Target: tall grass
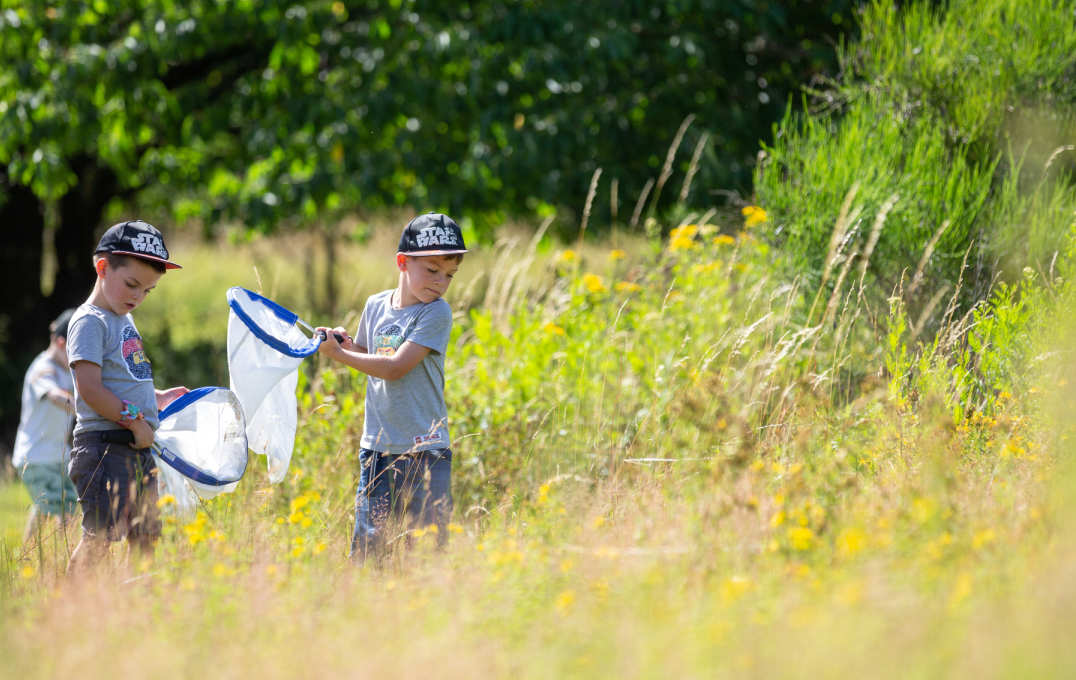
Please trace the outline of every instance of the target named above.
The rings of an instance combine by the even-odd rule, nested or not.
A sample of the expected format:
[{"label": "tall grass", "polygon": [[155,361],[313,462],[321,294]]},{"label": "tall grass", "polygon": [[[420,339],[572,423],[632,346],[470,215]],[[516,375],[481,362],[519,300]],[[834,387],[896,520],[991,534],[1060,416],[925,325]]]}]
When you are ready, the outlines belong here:
[{"label": "tall grass", "polygon": [[[1071,476],[1058,468],[1073,428],[1070,413],[1051,409],[1076,383],[1071,353],[1056,353],[1066,340],[1032,321],[1073,309],[1072,286],[1029,286],[1035,314],[1010,314],[1014,299],[1001,293],[983,307],[974,329],[1001,328],[978,356],[996,356],[1029,338],[1028,352],[981,374],[983,390],[970,398],[958,389],[956,363],[915,350],[899,305],[889,319],[870,321],[853,292],[839,295],[826,324],[809,321],[810,298],[774,264],[775,252],[740,224],[690,224],[674,229],[660,248],[550,250],[505,240],[489,258],[505,264],[497,275],[453,291],[476,304],[461,304],[448,356],[449,400],[455,444],[454,489],[457,502],[448,550],[438,554],[428,527],[400,539],[385,570],[346,564],[363,388],[359,376],[330,364],[313,364],[301,383],[300,427],[291,471],[283,483],[269,487],[259,460],[235,493],[209,501],[195,518],[169,517],[155,558],[143,561],[117,548],[108,567],[84,582],[63,579],[64,551],[38,556],[6,541],[0,558],[5,676],[176,674],[375,676],[433,672],[444,677],[803,675],[896,677],[976,673],[991,677],[1067,674],[1076,663],[1058,621],[1073,584],[1067,570]],[[876,358],[880,365],[848,391],[835,388],[848,355]],[[873,329],[888,328],[889,341],[880,343]],[[1025,381],[1003,382],[1028,370]]]},{"label": "tall grass", "polygon": [[[869,227],[888,205],[866,274],[878,283],[872,306],[884,310],[886,300],[899,286],[912,313],[918,317],[945,288],[962,279],[961,311],[987,295],[998,278],[1015,283],[1026,265],[1044,272],[1064,245],[1072,212],[1076,207],[1073,155],[1068,149],[1076,134],[1076,53],[1071,49],[1076,21],[1073,2],[955,1],[938,7],[931,3],[913,3],[898,11],[891,2],[870,2],[861,14],[861,40],[840,49],[845,74],[811,99],[816,112],[786,116],[757,170],[755,189],[774,219],[770,240],[789,252],[810,286],[819,287],[836,206],[856,186],[855,218],[847,227],[848,251],[861,250]],[[925,322],[936,330],[946,307],[939,305]],[[901,286],[902,274],[917,272],[912,286]]]},{"label": "tall grass", "polygon": [[[469,254],[448,297],[457,313],[446,361],[456,507],[443,553],[430,526],[399,533],[384,569],[346,563],[363,407],[364,378],[339,366],[311,358],[299,379],[300,423],[291,470],[282,483],[270,486],[258,459],[235,493],[209,500],[193,518],[169,514],[155,556],[144,560],[117,546],[104,568],[81,582],[63,577],[70,539],[23,546],[10,539],[22,513],[0,509],[0,649],[5,677],[118,675],[548,677],[863,677],[1069,677],[1076,669],[1067,622],[1076,603],[1073,442],[1076,380],[1073,204],[1064,150],[1039,165],[1031,152],[1002,153],[996,145],[1011,128],[935,91],[940,77],[968,76],[953,89],[977,97],[974,77],[989,78],[960,43],[941,51],[963,26],[972,46],[1004,28],[1017,46],[1061,32],[1044,18],[1069,5],[1030,0],[1026,16],[1012,3],[990,0],[978,16],[962,1],[949,14],[916,6],[899,15],[874,4],[865,14],[866,33],[888,59],[848,52],[867,87],[839,89],[841,113],[788,121],[759,174],[760,205],[744,208],[743,218],[644,219],[650,187],[636,201],[630,217],[649,237],[562,246],[542,237],[549,224],[503,234],[494,246]],[[269,241],[260,244],[176,247],[188,278],[170,289],[172,273],[139,313],[150,354],[161,337],[176,346],[223,346],[226,286],[258,288],[318,323],[318,306],[300,292],[315,275],[295,257],[308,243]],[[338,308],[358,310],[367,295],[393,283],[391,230],[342,251]],[[1052,55],[1031,47],[1053,65],[1016,60],[999,72],[1041,75],[1042,92],[1007,87],[982,96],[1004,108],[1013,92],[1042,104],[1065,93],[1068,53]],[[996,268],[990,248],[1027,225],[1036,243]],[[916,44],[935,50],[937,64],[917,70]]]}]

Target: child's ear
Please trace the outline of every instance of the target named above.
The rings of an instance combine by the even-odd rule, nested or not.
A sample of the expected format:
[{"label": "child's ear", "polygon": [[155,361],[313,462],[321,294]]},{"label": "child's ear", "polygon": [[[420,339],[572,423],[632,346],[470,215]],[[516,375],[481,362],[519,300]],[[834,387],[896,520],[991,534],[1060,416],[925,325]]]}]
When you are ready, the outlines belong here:
[{"label": "child's ear", "polygon": [[95,268],[98,278],[104,278],[105,273],[107,270],[108,263],[107,262],[107,258],[102,257],[94,263]]},{"label": "child's ear", "polygon": [[407,256],[403,253],[396,253],[396,261],[397,267],[399,271],[406,271],[407,267]]}]

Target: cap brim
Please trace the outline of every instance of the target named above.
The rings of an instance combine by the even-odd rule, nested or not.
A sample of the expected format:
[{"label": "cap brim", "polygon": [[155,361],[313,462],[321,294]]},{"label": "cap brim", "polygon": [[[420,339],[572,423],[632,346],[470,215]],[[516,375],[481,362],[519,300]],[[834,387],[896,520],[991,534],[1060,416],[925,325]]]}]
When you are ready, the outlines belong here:
[{"label": "cap brim", "polygon": [[415,257],[424,256],[439,256],[446,255],[461,254],[469,252],[469,249],[453,249],[451,250],[433,250],[411,251],[397,251],[400,253],[406,255]]},{"label": "cap brim", "polygon": [[164,265],[166,269],[181,269],[182,266],[170,261],[160,258],[136,252],[115,250],[117,251],[110,251],[109,254],[130,256],[139,259],[147,261],[159,263]]}]

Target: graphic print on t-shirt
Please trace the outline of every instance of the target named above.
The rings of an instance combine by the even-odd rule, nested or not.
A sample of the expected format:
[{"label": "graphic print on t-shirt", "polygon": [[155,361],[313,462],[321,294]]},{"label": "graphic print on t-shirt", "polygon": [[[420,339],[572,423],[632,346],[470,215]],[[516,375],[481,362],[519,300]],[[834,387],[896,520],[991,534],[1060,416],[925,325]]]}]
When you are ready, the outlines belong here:
[{"label": "graphic print on t-shirt", "polygon": [[375,332],[374,339],[374,347],[375,354],[384,355],[394,355],[403,342],[402,329],[397,325],[393,323],[381,327]]},{"label": "graphic print on t-shirt", "polygon": [[152,368],[144,350],[141,338],[133,327],[129,325],[123,328],[122,337],[121,354],[131,375],[138,380],[152,379]]}]

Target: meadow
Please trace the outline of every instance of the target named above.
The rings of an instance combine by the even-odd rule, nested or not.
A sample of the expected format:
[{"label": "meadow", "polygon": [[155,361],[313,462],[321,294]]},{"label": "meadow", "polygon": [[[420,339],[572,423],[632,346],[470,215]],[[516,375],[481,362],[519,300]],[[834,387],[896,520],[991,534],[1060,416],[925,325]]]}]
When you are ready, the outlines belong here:
[{"label": "meadow", "polygon": [[[837,46],[844,72],[783,121],[760,155],[751,199],[700,215],[682,204],[662,212],[639,196],[630,234],[590,209],[595,191],[616,191],[595,172],[576,240],[558,241],[549,222],[505,225],[468,255],[448,295],[455,319],[446,362],[455,505],[447,548],[438,552],[435,527],[415,527],[392,536],[392,553],[381,568],[347,562],[365,383],[362,376],[312,357],[298,381],[299,425],[291,468],[281,484],[269,485],[264,462],[256,456],[235,493],[209,500],[192,516],[179,516],[167,496],[165,533],[150,559],[115,548],[106,567],[83,581],[63,574],[78,529],[52,527],[23,546],[26,493],[11,479],[0,483],[0,652],[3,678],[211,675],[219,677],[873,677],[1073,677],[1076,669],[1070,622],[1076,607],[1076,416],[1076,183],[1073,3],[1048,0],[953,0],[945,5],[868,3],[859,14],[861,41]],[[365,296],[394,284],[391,254],[401,221],[388,217],[339,241],[335,292],[325,293],[319,237],[308,233],[179,241],[173,254],[186,268],[168,276],[136,314],[159,385],[225,383],[226,288],[246,285],[288,305],[309,321],[354,327]],[[675,137],[653,194],[689,191],[694,171],[674,162],[682,136]]]},{"label": "meadow", "polygon": [[[1073,391],[1071,284],[1020,282],[978,306],[974,322],[938,327],[935,341],[915,340],[897,299],[886,317],[856,305],[863,295],[808,296],[766,243],[767,213],[754,205],[743,214],[670,226],[668,236],[560,244],[519,233],[471,255],[448,296],[457,313],[447,361],[456,506],[447,549],[437,552],[432,528],[422,526],[396,537],[390,561],[381,568],[347,563],[364,383],[356,374],[314,359],[300,375],[300,427],[291,468],[283,483],[271,486],[257,456],[236,492],[208,501],[194,517],[169,516],[155,556],[144,560],[117,545],[106,569],[83,581],[67,580],[63,571],[78,530],[50,528],[28,546],[19,545],[26,500],[16,482],[0,486],[0,583],[4,677],[176,675],[526,677],[917,676],[1064,677],[1076,668],[1067,622],[1076,600],[1072,514],[1074,481],[1070,461]],[[171,343],[224,342],[226,286],[247,285],[301,304],[291,243],[222,243],[176,248],[188,268],[166,280],[138,313],[146,330],[172,318]],[[969,397],[959,372],[970,328],[1017,335],[1030,354],[1019,381]],[[389,226],[364,245],[346,249],[343,270],[363,273],[341,296],[340,309],[358,310],[365,295],[392,284]],[[1016,298],[1038,312],[1013,314]]]}]

